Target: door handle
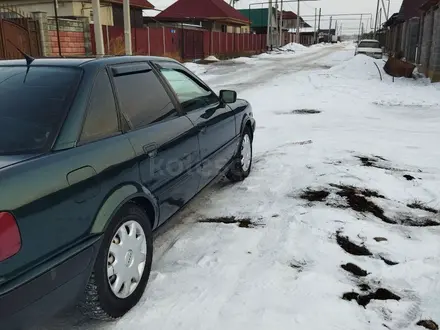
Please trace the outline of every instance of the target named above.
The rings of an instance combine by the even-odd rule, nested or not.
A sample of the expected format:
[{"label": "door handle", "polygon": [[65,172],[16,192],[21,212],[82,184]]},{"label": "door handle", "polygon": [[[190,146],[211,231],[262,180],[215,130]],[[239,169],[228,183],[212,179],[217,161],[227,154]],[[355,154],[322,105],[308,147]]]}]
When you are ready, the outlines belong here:
[{"label": "door handle", "polygon": [[154,144],[151,144],[143,146],[143,150],[146,155],[150,158],[154,158],[157,154],[158,153],[157,148],[157,144],[153,143]]}]

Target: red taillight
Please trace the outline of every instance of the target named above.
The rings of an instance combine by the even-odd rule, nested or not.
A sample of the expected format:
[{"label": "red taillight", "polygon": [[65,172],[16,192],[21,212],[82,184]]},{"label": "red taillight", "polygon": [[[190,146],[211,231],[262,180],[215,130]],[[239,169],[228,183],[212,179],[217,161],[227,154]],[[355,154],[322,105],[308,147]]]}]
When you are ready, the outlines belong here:
[{"label": "red taillight", "polygon": [[21,238],[19,230],[15,219],[12,214],[5,212],[0,212],[0,262],[18,253],[21,247]]}]

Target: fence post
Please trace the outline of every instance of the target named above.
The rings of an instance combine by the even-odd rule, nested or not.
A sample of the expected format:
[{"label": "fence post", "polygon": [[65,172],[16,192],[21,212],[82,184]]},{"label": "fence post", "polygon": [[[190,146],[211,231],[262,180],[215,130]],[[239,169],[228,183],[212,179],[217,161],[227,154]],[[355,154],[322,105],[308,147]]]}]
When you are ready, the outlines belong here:
[{"label": "fence post", "polygon": [[226,50],[226,55],[228,52],[228,33],[226,33],[225,36],[225,40],[226,48],[225,46]]},{"label": "fence post", "polygon": [[[92,56],[93,54],[92,43],[90,25],[89,18],[87,17],[81,17],[79,18],[83,23],[84,45],[86,56]],[[109,46],[109,41],[108,43],[108,48]]]},{"label": "fence post", "polygon": [[163,31],[163,56],[165,56],[166,52],[166,48],[165,33],[165,28],[164,26],[162,27]]},{"label": "fence post", "polygon": [[210,36],[210,54],[208,55],[212,55],[213,53],[213,31],[211,27]]},{"label": "fence post", "polygon": [[51,52],[50,49],[50,41],[49,37],[48,28],[47,13],[45,12],[32,12],[32,16],[34,20],[38,22],[38,31],[37,31],[39,35],[41,47],[41,55],[44,56],[49,56]]},{"label": "fence post", "polygon": [[147,31],[148,43],[148,55],[151,56],[151,52],[150,37],[150,29],[151,28],[147,27]]}]

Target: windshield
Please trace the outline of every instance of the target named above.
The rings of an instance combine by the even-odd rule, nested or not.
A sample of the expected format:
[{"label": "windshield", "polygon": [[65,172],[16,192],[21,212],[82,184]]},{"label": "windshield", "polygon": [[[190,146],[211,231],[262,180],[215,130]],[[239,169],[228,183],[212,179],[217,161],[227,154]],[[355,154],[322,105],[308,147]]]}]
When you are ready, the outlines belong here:
[{"label": "windshield", "polygon": [[72,68],[46,67],[31,67],[26,76],[27,68],[22,66],[17,67],[0,67],[0,120],[1,124],[0,137],[0,155],[43,152],[51,146],[63,122],[67,112],[68,106],[67,102],[78,82],[80,77],[80,71]]},{"label": "windshield", "polygon": [[359,48],[380,48],[380,46],[379,42],[373,41],[362,41],[361,43],[360,41]]}]

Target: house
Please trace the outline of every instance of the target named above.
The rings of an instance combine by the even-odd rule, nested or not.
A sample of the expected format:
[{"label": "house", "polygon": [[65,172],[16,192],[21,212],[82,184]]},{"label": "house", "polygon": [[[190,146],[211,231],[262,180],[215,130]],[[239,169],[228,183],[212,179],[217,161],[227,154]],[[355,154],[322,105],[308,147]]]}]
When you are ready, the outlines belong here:
[{"label": "house", "polygon": [[[93,23],[93,13],[91,0],[58,0],[58,16],[64,18],[89,17],[91,23]],[[101,9],[100,7],[101,21],[101,25],[118,26],[123,26],[123,0],[101,0]],[[46,12],[49,17],[55,16],[54,0],[7,0],[3,5],[9,5],[16,8],[25,13],[29,14],[33,12]],[[131,8],[131,21],[132,27],[143,27],[142,10],[147,9],[151,9],[155,8],[152,4],[145,0],[130,0]]]},{"label": "house", "polygon": [[147,22],[152,20],[164,23],[181,24],[185,23],[200,27],[215,32],[244,33],[249,30],[249,19],[243,15],[223,0],[204,0],[202,5],[200,5],[200,0],[179,0],[161,12],[152,19],[150,18],[146,20]]},{"label": "house", "polygon": [[[297,14],[291,11],[283,11],[281,16],[281,12],[278,12],[278,18],[280,22],[282,16],[283,21],[282,26],[283,30],[287,31],[291,29],[296,29],[297,25]],[[304,20],[301,16],[300,19],[300,28],[311,28],[311,26],[306,22]]]},{"label": "house", "polygon": [[419,45],[416,58],[417,63],[420,63],[422,72],[431,79],[432,82],[440,82],[440,0],[427,0],[420,8],[421,17],[420,21],[419,38]]},{"label": "house", "polygon": [[[250,32],[258,34],[267,34],[268,28],[269,22],[268,24],[269,16],[269,8],[256,8],[252,9],[241,9],[238,11],[250,21]],[[272,30],[272,33],[276,33],[277,29],[276,20],[276,12],[275,8],[272,8],[270,29]]]}]

